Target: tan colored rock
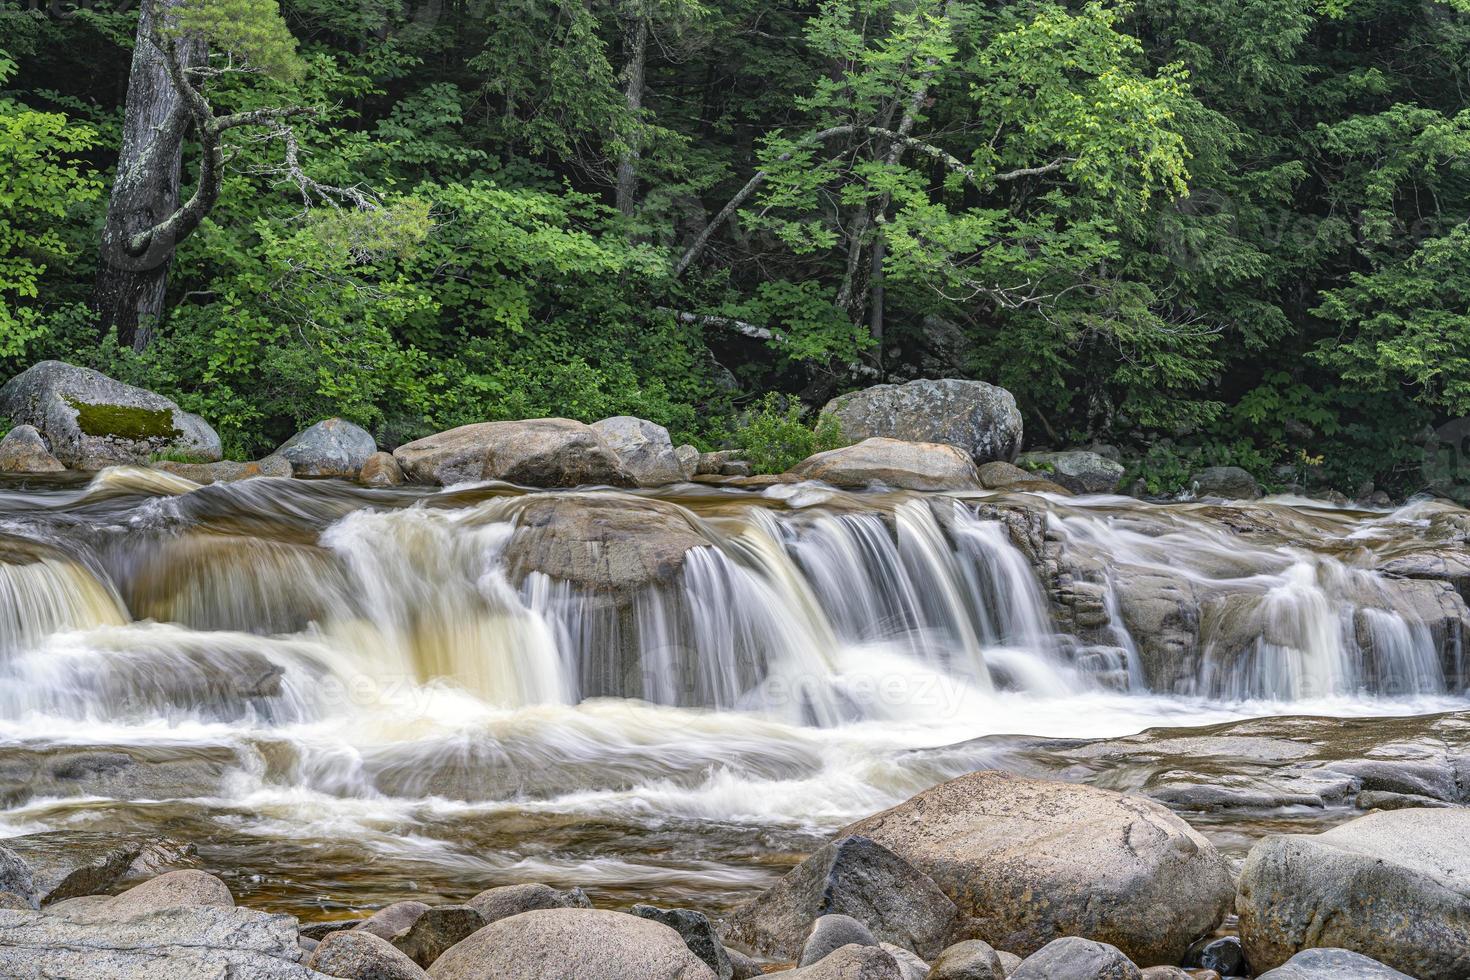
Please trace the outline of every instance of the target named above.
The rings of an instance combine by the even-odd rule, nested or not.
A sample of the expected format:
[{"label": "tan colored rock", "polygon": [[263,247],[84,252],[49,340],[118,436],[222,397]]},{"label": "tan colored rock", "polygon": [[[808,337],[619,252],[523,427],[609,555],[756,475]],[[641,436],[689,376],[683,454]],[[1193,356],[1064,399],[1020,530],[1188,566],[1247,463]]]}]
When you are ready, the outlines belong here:
[{"label": "tan colored rock", "polygon": [[415,483],[445,485],[486,480],[499,480],[519,485],[550,488],[601,485],[633,487],[638,484],[598,433],[588,425],[567,419],[545,419],[471,424],[411,442],[398,448],[393,454],[408,479]]},{"label": "tan colored rock", "polygon": [[33,474],[65,471],[65,466],[51,454],[49,447],[37,429],[30,425],[18,425],[0,440],[0,473]]},{"label": "tan colored rock", "polygon": [[964,452],[952,446],[935,443],[909,442],[885,438],[871,438],[852,446],[815,454],[793,467],[790,474],[804,480],[818,480],[839,488],[856,489],[878,486],[929,491],[982,489],[975,465]]},{"label": "tan colored rock", "polygon": [[359,482],[370,487],[396,487],[402,485],[406,478],[396,459],[389,453],[380,451],[369,456],[363,464],[358,476]]},{"label": "tan colored rock", "polygon": [[281,456],[272,455],[255,462],[224,461],[209,463],[188,463],[163,460],[150,464],[151,468],[172,474],[202,485],[233,482],[260,477],[290,478],[293,474],[292,465]]},{"label": "tan colored rock", "polygon": [[402,952],[383,939],[369,932],[350,930],[330,933],[321,940],[304,965],[326,976],[355,980],[424,980],[427,976],[423,969]]}]

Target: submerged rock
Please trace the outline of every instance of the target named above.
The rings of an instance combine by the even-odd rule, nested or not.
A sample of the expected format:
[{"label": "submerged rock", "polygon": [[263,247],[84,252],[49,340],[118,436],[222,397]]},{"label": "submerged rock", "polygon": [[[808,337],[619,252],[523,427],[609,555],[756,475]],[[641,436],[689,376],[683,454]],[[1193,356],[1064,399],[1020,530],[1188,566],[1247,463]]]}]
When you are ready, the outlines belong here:
[{"label": "submerged rock", "polygon": [[1399,810],[1369,814],[1318,835],[1291,834],[1268,837],[1254,845],[1242,869],[1237,906],[1246,958],[1258,971],[1278,967],[1301,950],[1313,947],[1340,947],[1364,954],[1422,980],[1453,980],[1470,974],[1470,808]]},{"label": "submerged rock", "polygon": [[975,465],[964,452],[952,446],[935,443],[911,442],[875,437],[851,446],[815,454],[793,467],[789,474],[803,480],[818,480],[840,488],[862,489],[874,486],[929,491],[981,489]]},{"label": "submerged rock", "polygon": [[221,459],[220,436],[200,417],[183,411],[174,402],[158,394],[116,381],[98,372],[58,361],[43,361],[16,376],[0,388],[0,419],[7,418],[15,425],[32,425],[45,439],[56,459],[72,469],[95,470],[111,465],[147,463],[154,454],[177,453],[206,462]]},{"label": "submerged rock", "polygon": [[637,482],[594,428],[569,419],[552,418],[535,420],[475,423],[402,445],[393,454],[407,477],[414,483],[445,485],[490,480],[497,480],[530,487],[565,488],[592,485],[635,487]]},{"label": "submerged rock", "polygon": [[591,426],[616,455],[626,471],[643,487],[655,487],[681,482],[687,478],[684,466],[673,446],[667,429],[653,422],[629,416],[618,416],[601,420]]},{"label": "submerged rock", "polygon": [[1195,940],[1213,929],[1227,911],[1235,889],[1226,861],[1204,837],[1154,801],[1093,787],[1020,777],[997,771],[980,771],[940,784],[891,809],[862,820],[841,832],[869,836],[929,875],[970,919],[967,934],[1013,952],[1031,953],[1060,936],[1086,936],[1117,946],[1129,958],[1146,964],[1176,963]]},{"label": "submerged rock", "polygon": [[821,414],[837,419],[847,440],[860,441],[875,437],[921,443],[939,443],[957,447],[978,464],[996,460],[1014,461],[1022,443],[1022,419],[1013,396],[1007,390],[981,381],[941,379],[913,381],[902,385],[884,384],[843,395],[828,402]]},{"label": "submerged rock", "polygon": [[879,940],[902,946],[929,960],[943,950],[959,914],[954,905],[931,878],[874,841],[861,836],[847,836],[824,846],[762,894],[736,909],[725,921],[724,936],[774,959],[797,957],[811,923],[834,913],[849,916],[864,925]]},{"label": "submerged rock", "polygon": [[600,910],[562,908],[526,912],[491,923],[445,953],[429,969],[429,975],[439,980],[570,980],[715,980],[714,972],[689,949],[677,932],[659,923],[624,913]]},{"label": "submerged rock", "polygon": [[356,479],[368,459],[377,451],[376,442],[372,435],[357,425],[340,418],[332,418],[317,423],[291,437],[277,449],[275,454],[287,460],[297,477],[311,477]]},{"label": "submerged rock", "polygon": [[34,474],[63,471],[66,467],[50,453],[50,448],[38,430],[33,425],[19,425],[8,432],[0,442],[0,473],[21,474]]},{"label": "submerged rock", "polygon": [[1033,477],[1054,482],[1077,494],[1099,494],[1116,492],[1125,470],[1122,464],[1091,451],[1073,450],[1057,452],[1029,452],[1019,456],[1018,465],[1033,472]]}]

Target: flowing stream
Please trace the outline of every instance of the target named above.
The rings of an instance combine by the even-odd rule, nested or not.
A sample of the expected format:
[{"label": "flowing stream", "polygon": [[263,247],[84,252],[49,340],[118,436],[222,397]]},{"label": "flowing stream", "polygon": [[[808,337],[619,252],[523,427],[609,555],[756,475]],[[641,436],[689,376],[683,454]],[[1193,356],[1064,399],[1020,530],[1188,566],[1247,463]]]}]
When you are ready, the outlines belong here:
[{"label": "flowing stream", "polygon": [[[262,479],[203,488],[154,471],[114,468],[85,483],[0,488],[0,836],[61,828],[147,831],[200,842],[202,863],[227,877],[242,902],[323,919],[404,897],[463,897],[489,885],[531,880],[586,887],[604,905],[647,899],[717,911],[751,895],[834,830],[949,776],[1007,760],[1024,736],[1062,738],[1069,749],[1150,729],[1192,727],[1271,716],[1389,717],[1466,710],[1465,603],[1449,584],[1387,573],[1382,564],[1429,547],[1464,548],[1467,512],[1433,501],[1370,514],[1288,499],[1236,506],[995,495],[842,494],[814,485],[777,486],[761,493],[692,486],[654,493],[525,493],[503,486],[373,492],[343,483]],[[1266,804],[1205,821],[1232,854],[1269,829],[1322,826],[1351,815],[1350,800],[1338,808]],[[1131,789],[1180,761],[1163,755],[1135,779],[1056,766],[1063,778],[1093,778]]]}]

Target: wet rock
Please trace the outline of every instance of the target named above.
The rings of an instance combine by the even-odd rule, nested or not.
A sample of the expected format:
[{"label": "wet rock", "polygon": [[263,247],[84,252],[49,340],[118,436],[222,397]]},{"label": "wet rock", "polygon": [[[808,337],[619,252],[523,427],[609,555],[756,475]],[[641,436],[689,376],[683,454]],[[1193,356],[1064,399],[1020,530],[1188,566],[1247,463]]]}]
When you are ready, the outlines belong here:
[{"label": "wet rock", "polygon": [[786,971],[766,975],[780,977],[784,980],[905,980],[899,966],[888,952],[877,946],[850,945],[838,949],[814,964],[791,971]]},{"label": "wet rock", "polygon": [[9,431],[0,442],[0,473],[23,474],[33,474],[64,471],[66,467],[50,453],[49,446],[36,428],[30,425],[19,425]]},{"label": "wet rock", "polygon": [[1201,498],[1210,497],[1226,499],[1236,499],[1253,500],[1261,497],[1261,490],[1254,476],[1242,468],[1235,466],[1215,466],[1202,469],[1189,477],[1189,485],[1193,487],[1196,496]]},{"label": "wet rock", "polygon": [[491,923],[445,953],[429,969],[429,975],[437,980],[543,980],[549,976],[564,980],[623,980],[635,977],[645,980],[714,980],[714,973],[689,949],[677,932],[656,922],[623,913],[600,910],[563,908],[525,912]]},{"label": "wet rock", "polygon": [[159,837],[130,836],[86,831],[54,831],[7,839],[4,843],[30,866],[39,900],[43,904],[107,891],[139,864],[159,875],[169,865],[185,860],[193,853],[192,845]]},{"label": "wet rock", "polygon": [[289,478],[293,475],[292,464],[280,455],[272,455],[255,462],[224,461],[207,463],[180,462],[164,460],[150,464],[151,468],[172,474],[202,485],[236,482],[259,477]]},{"label": "wet rock", "polygon": [[203,419],[181,410],[173,401],[146,390],[127,385],[92,370],[56,361],[43,361],[16,376],[0,388],[0,419],[8,418],[13,425],[32,425],[46,440],[54,457],[71,469],[94,470],[116,464],[142,464],[158,453],[179,453],[205,462],[221,459],[220,437]]},{"label": "wet rock", "polygon": [[1057,452],[1029,452],[1021,455],[1018,460],[1020,466],[1032,472],[1034,479],[1049,480],[1077,494],[1115,493],[1126,469],[1121,464],[1096,453],[1083,450]]},{"label": "wet rock", "polygon": [[411,928],[413,924],[430,906],[423,902],[409,900],[393,903],[376,911],[367,919],[353,927],[353,931],[364,931],[388,941]]},{"label": "wet rock", "polygon": [[1004,980],[1006,970],[1000,956],[989,944],[979,940],[965,940],[945,948],[931,966],[930,980]]},{"label": "wet rock", "polygon": [[32,870],[28,863],[16,852],[7,846],[0,844],[0,891],[18,897],[28,909],[36,907],[40,900],[40,895],[35,884]]},{"label": "wet rock", "polygon": [[530,911],[566,908],[591,909],[591,902],[581,889],[559,890],[539,882],[496,887],[480,892],[467,903],[478,911],[488,925],[510,916]]},{"label": "wet rock", "polygon": [[1433,547],[1398,555],[1380,563],[1377,568],[1385,574],[1411,579],[1423,579],[1443,581],[1452,584],[1466,601],[1470,601],[1470,550],[1462,546],[1448,547]]},{"label": "wet rock", "polygon": [[979,381],[941,379],[913,381],[903,385],[882,384],[834,398],[822,410],[822,415],[836,417],[847,440],[860,441],[876,437],[920,443],[939,443],[961,448],[977,465],[997,460],[1014,462],[1022,442],[1022,419],[1012,394],[1004,389]]},{"label": "wet rock", "polygon": [[393,454],[406,476],[414,483],[443,485],[492,480],[533,487],[566,488],[593,485],[632,487],[638,484],[596,430],[582,423],[566,419],[551,418],[521,421],[473,423],[400,446]]},{"label": "wet rock", "polygon": [[375,452],[364,461],[358,476],[359,481],[366,486],[380,488],[401,486],[405,481],[405,476],[397,461],[389,452]]},{"label": "wet rock", "polygon": [[966,935],[1014,952],[1031,953],[1057,937],[1085,935],[1115,945],[1131,958],[1147,964],[1176,963],[1194,940],[1207,933],[1224,917],[1235,889],[1226,861],[1204,837],[1154,801],[1093,787],[1020,777],[997,771],[979,771],[938,785],[899,805],[846,828],[843,833],[870,837],[930,876],[970,920]]},{"label": "wet rock", "polygon": [[761,895],[735,910],[726,920],[724,936],[774,959],[797,957],[811,922],[835,912],[861,922],[877,939],[905,947],[930,960],[944,948],[959,912],[933,880],[878,843],[861,836],[850,836],[828,843]]},{"label": "wet rock", "polygon": [[680,482],[686,479],[684,468],[674,449],[667,429],[650,421],[628,416],[618,416],[598,421],[591,426],[618,458],[627,472],[643,487],[656,487]]},{"label": "wet rock", "polygon": [[981,489],[974,464],[964,452],[952,446],[935,443],[912,442],[874,437],[854,445],[813,455],[792,468],[790,474],[802,480],[818,480],[840,488],[860,489],[876,486],[928,491]]},{"label": "wet rock", "polygon": [[1018,968],[1010,975],[1012,980],[1142,980],[1141,972],[1120,950],[1109,944],[1071,936],[1054,940],[1024,959]]},{"label": "wet rock", "polygon": [[734,970],[729,956],[717,935],[708,917],[702,913],[686,909],[673,909],[667,910],[639,903],[631,909],[631,914],[663,924],[677,931],[688,946],[716,975],[721,980],[732,980]]},{"label": "wet rock", "polygon": [[878,946],[879,942],[863,923],[849,916],[840,914],[826,914],[814,921],[801,949],[798,964],[802,966],[812,965],[836,950],[848,945],[869,946]]},{"label": "wet rock", "polygon": [[338,931],[325,936],[312,952],[304,966],[327,976],[355,980],[424,980],[427,976],[423,969],[405,954],[386,941],[371,933],[363,931]]},{"label": "wet rock", "polygon": [[48,913],[0,911],[0,975],[10,980],[56,980],[61,977],[91,980],[199,980],[206,977],[248,977],[252,980],[310,980],[318,975],[300,965],[295,918],[238,908],[181,907],[177,908],[135,909],[112,919],[82,922]]},{"label": "wet rock", "polygon": [[1224,977],[1234,977],[1247,975],[1246,963],[1241,943],[1237,937],[1231,936],[1200,941],[1190,950],[1184,961],[1185,965],[1194,968],[1212,970]]},{"label": "wet rock", "polygon": [[1038,474],[1004,461],[993,461],[979,466],[977,472],[981,485],[987,489],[1019,491],[1045,492],[1070,495],[1071,491],[1054,482],[1039,478]]},{"label": "wet rock", "polygon": [[13,806],[33,797],[97,796],[123,800],[201,797],[216,795],[227,773],[238,763],[238,758],[229,747],[179,747],[163,745],[109,749],[90,747],[20,747],[0,748],[0,805]]},{"label": "wet rock", "polygon": [[1405,809],[1369,814],[1319,835],[1272,835],[1253,846],[1241,873],[1237,909],[1246,957],[1256,970],[1276,968],[1302,949],[1313,947],[1339,947],[1356,951],[1424,980],[1450,980],[1470,975],[1470,851],[1464,844],[1470,836],[1470,809]]},{"label": "wet rock", "polygon": [[276,450],[276,454],[286,459],[298,477],[357,479],[365,463],[377,450],[376,441],[372,435],[357,425],[340,418],[332,418],[317,423],[291,437]]},{"label": "wet rock", "polygon": [[389,939],[390,943],[421,967],[427,968],[446,951],[487,924],[478,910],[466,905],[430,907],[418,915],[410,926]]},{"label": "wet rock", "polygon": [[1420,795],[1375,790],[1360,792],[1355,799],[1355,807],[1364,810],[1391,810],[1430,807],[1450,807],[1460,805],[1458,804]]},{"label": "wet rock", "polygon": [[1412,980],[1409,976],[1368,957],[1348,950],[1336,948],[1318,948],[1299,952],[1281,966],[1259,975],[1257,980],[1355,980]]}]

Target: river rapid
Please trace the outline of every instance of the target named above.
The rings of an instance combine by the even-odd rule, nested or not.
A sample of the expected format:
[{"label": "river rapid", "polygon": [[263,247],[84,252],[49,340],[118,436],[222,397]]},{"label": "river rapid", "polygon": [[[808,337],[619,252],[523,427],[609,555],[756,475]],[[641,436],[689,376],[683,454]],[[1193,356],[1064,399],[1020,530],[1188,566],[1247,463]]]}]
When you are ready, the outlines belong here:
[{"label": "river rapid", "polygon": [[[1237,857],[1263,832],[1323,829],[1355,814],[1350,792],[1267,793],[1207,807],[1177,786],[1265,785],[1300,743],[1325,759],[1339,740],[1366,757],[1380,741],[1439,747],[1465,729],[1465,605],[1452,586],[1394,572],[1393,562],[1431,550],[1463,550],[1470,514],[1441,501],[1417,501],[1391,512],[1360,512],[1293,498],[1235,505],[994,494],[846,494],[808,483],[751,491],[692,485],[655,491],[524,492],[504,485],[370,491],[344,482],[264,479],[204,487],[155,471],[117,467],[86,482],[0,484],[0,836],[64,829],[150,832],[199,843],[201,865],[225,877],[240,903],[324,920],[403,898],[462,898],[488,886],[533,880],[586,888],[599,905],[648,900],[717,912],[751,896],[840,827],[961,772],[996,765],[1156,793]],[[1208,727],[1214,750],[1178,731],[1141,731]]]}]

